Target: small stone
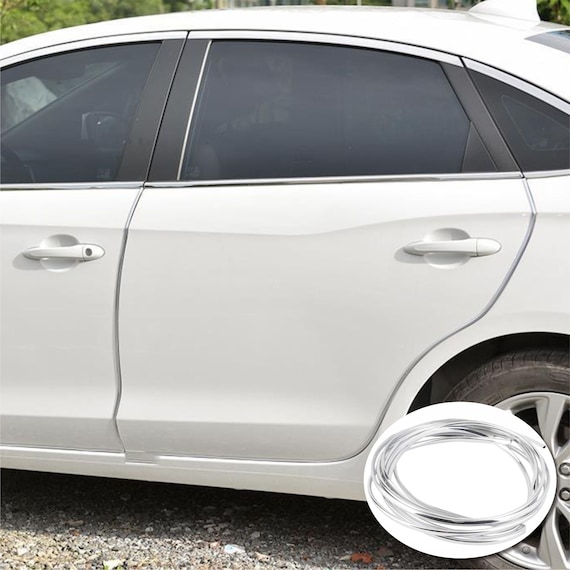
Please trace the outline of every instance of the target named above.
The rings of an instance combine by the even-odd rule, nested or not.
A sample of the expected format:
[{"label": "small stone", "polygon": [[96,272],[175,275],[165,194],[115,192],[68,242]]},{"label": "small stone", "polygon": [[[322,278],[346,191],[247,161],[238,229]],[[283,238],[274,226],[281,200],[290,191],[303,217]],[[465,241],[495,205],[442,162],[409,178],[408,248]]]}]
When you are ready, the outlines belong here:
[{"label": "small stone", "polygon": [[29,551],[29,549],[25,547],[21,547],[16,550],[18,556],[22,556],[26,555]]},{"label": "small stone", "polygon": [[243,547],[236,545],[232,544],[228,544],[224,546],[224,552],[227,554],[241,554],[245,553],[245,549]]},{"label": "small stone", "polygon": [[154,530],[153,526],[149,526],[144,529],[145,534],[146,533],[150,533],[154,532]]},{"label": "small stone", "polygon": [[78,520],[72,520],[67,522],[68,525],[72,527],[79,527],[83,525],[84,525],[84,521],[80,519]]},{"label": "small stone", "polygon": [[116,559],[112,560],[104,561],[103,565],[104,569],[105,570],[114,570],[119,568],[123,566],[124,561],[120,559]]},{"label": "small stone", "polygon": [[372,555],[366,552],[356,552],[352,554],[351,559],[352,562],[362,562],[360,563],[368,564],[372,563],[373,559]]},{"label": "small stone", "polygon": [[379,548],[377,552],[378,556],[385,557],[389,556],[393,556],[393,550],[388,547],[383,546]]},{"label": "small stone", "polygon": [[261,533],[257,531],[255,531],[250,534],[250,539],[252,540],[256,540],[260,538],[261,537]]}]

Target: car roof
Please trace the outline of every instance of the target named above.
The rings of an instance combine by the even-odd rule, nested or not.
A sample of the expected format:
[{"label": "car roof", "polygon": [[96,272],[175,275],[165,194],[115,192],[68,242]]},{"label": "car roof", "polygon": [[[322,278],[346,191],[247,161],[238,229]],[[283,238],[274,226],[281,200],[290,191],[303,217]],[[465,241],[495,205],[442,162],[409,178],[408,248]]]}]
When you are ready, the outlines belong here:
[{"label": "car roof", "polygon": [[[529,40],[550,33],[569,34],[570,27],[540,22],[463,11],[384,7],[312,6],[250,8],[234,10],[208,10],[181,12],[109,21],[50,32],[9,43],[0,48],[0,60],[42,48],[75,41],[120,35],[153,32],[223,30],[286,31],[337,35],[386,40],[424,47],[469,58],[510,73],[570,101],[570,54],[540,42]],[[570,36],[563,41],[570,43]]]}]

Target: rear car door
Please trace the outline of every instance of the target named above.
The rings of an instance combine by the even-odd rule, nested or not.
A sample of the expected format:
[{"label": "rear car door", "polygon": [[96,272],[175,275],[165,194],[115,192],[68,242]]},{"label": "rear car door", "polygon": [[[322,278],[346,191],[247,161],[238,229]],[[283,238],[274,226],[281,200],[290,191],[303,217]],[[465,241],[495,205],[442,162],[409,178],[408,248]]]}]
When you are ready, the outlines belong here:
[{"label": "rear car door", "polygon": [[1,433],[3,449],[50,448],[117,451],[122,449],[114,421],[119,386],[115,318],[117,283],[124,243],[124,230],[144,179],[167,91],[185,34],[153,34],[79,42],[26,54],[2,62],[2,184],[0,189],[1,257]]},{"label": "rear car door", "polygon": [[141,460],[152,461],[161,455],[328,462],[353,456],[370,441],[391,392],[410,366],[435,343],[480,317],[493,302],[508,279],[528,236],[532,209],[521,174],[458,58],[407,46],[363,40],[299,34],[203,33],[188,42],[169,102],[149,179],[131,222],[123,272],[119,318],[123,389],[117,424],[127,451]]}]

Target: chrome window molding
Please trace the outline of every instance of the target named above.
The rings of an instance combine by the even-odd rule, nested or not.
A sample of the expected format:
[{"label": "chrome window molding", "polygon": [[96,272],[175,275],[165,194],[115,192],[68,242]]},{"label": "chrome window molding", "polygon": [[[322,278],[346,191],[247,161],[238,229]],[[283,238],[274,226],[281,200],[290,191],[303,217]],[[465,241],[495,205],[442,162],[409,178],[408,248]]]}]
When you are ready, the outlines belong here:
[{"label": "chrome window molding", "polygon": [[296,178],[249,179],[230,180],[172,181],[150,182],[145,184],[145,188],[173,188],[239,186],[249,186],[321,184],[363,183],[378,182],[406,182],[458,180],[487,180],[510,179],[520,179],[524,176],[519,172],[493,172],[490,173],[430,174],[396,175],[361,176],[330,177]]},{"label": "chrome window molding", "polygon": [[177,179],[180,179],[184,162],[188,141],[195,116],[195,110],[199,95],[202,87],[203,77],[212,43],[210,40],[206,48],[202,62],[199,75],[191,106],[183,144],[177,172]]},{"label": "chrome window molding", "polygon": [[32,183],[0,184],[0,191],[59,191],[82,190],[107,190],[130,189],[136,189],[140,188],[144,185],[144,181],[132,182],[126,182],[116,181],[118,182],[80,183]]},{"label": "chrome window molding", "polygon": [[135,43],[157,41],[162,41],[172,39],[185,39],[189,33],[185,31],[174,31],[170,32],[155,32],[124,34],[113,36],[107,36],[83,40],[71,41],[47,47],[29,50],[9,57],[0,61],[0,67],[7,67],[21,62],[74,50],[95,47],[101,47],[118,44],[127,43]]},{"label": "chrome window molding", "polygon": [[464,58],[463,60],[467,68],[483,74],[507,84],[536,98],[543,101],[565,113],[570,115],[570,103],[554,95],[503,71],[497,69],[470,59]]},{"label": "chrome window molding", "polygon": [[570,168],[565,170],[545,171],[536,171],[524,172],[525,178],[529,179],[542,178],[559,177],[570,176]]},{"label": "chrome window molding", "polygon": [[444,52],[402,43],[363,37],[328,34],[313,32],[296,32],[249,30],[201,30],[190,32],[189,39],[208,39],[212,40],[223,39],[228,39],[290,41],[296,41],[308,43],[322,43],[343,46],[368,48],[398,53],[420,57],[463,67],[461,59],[457,56]]},{"label": "chrome window molding", "polygon": [[[393,176],[387,176],[330,177],[316,178],[232,180],[198,181],[180,181],[189,138],[195,116],[195,109],[202,86],[204,73],[213,40],[230,39],[280,41],[329,44],[337,46],[352,47],[360,47],[414,56],[463,67],[463,63],[459,57],[447,53],[394,42],[357,37],[315,33],[245,30],[229,30],[223,31],[217,30],[209,31],[190,31],[188,39],[203,39],[210,40],[203,59],[197,86],[192,103],[177,173],[177,178],[180,183],[150,183],[147,187],[167,187],[255,185],[345,182],[357,182],[395,179]],[[396,179],[440,180],[442,175],[419,175],[419,179],[416,175],[398,175]],[[496,173],[502,178],[512,173]],[[520,173],[516,173],[513,177],[520,177]],[[493,177],[495,173],[491,173],[487,176]],[[455,177],[465,175],[452,174]]]}]

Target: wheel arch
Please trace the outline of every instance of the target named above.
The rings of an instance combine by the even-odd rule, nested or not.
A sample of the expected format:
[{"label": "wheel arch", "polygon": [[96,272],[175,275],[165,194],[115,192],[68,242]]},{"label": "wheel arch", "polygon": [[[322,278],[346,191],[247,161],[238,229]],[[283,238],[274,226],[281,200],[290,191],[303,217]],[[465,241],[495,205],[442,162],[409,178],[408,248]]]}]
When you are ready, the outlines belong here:
[{"label": "wheel arch", "polygon": [[507,334],[487,339],[464,349],[441,365],[422,385],[411,403],[408,411],[412,411],[430,404],[441,402],[448,393],[464,378],[471,372],[492,359],[512,351],[534,348],[543,348],[568,350],[570,346],[570,335],[556,332],[518,332],[520,333]]}]

